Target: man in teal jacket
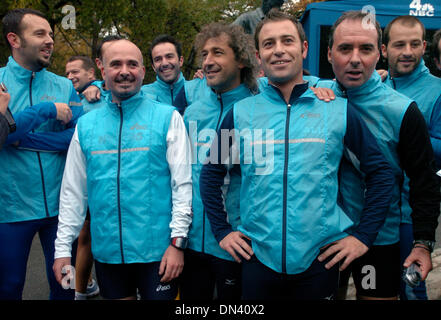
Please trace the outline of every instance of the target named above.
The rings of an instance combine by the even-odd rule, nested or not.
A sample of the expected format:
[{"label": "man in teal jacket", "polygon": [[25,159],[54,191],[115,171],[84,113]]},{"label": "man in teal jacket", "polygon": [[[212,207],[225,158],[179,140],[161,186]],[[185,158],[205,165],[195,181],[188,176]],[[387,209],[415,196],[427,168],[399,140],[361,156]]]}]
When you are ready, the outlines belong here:
[{"label": "man in teal jacket", "polygon": [[[424,117],[430,133],[432,145],[436,156],[441,153],[441,140],[431,133],[432,129],[436,131],[437,127],[441,127],[439,120],[440,115],[433,113],[441,111],[441,79],[431,75],[424,63],[423,56],[426,48],[425,33],[424,25],[415,16],[400,16],[391,21],[384,30],[384,41],[382,45],[382,52],[388,63],[388,76],[385,81],[386,84],[415,101]],[[411,209],[409,203],[409,179],[405,176],[403,186],[401,211],[400,238],[401,259],[402,264],[410,253],[413,244]],[[412,288],[401,281],[400,300],[428,300],[424,281],[417,288]]]},{"label": "man in teal jacket", "polygon": [[[45,70],[49,64],[53,49],[53,32],[48,22],[40,12],[28,9],[16,9],[7,13],[3,20],[3,34],[12,54],[6,67],[0,69],[0,81],[6,85],[11,96],[9,107],[13,115],[17,115],[17,132],[9,136],[7,144],[0,153],[0,162],[7,165],[8,170],[2,170],[0,182],[0,205],[2,212],[0,216],[0,299],[21,299],[25,279],[27,259],[34,235],[38,232],[45,256],[51,299],[73,299],[73,290],[63,290],[56,282],[50,267],[53,263],[54,241],[56,236],[60,186],[66,158],[66,152],[72,136],[76,122],[82,111],[81,103],[70,81]],[[27,124],[19,123],[19,114],[29,114],[28,109],[34,110],[37,116],[23,119]],[[66,115],[61,118],[59,110]]]},{"label": "man in teal jacket", "polygon": [[[200,181],[201,196],[215,237],[221,247],[238,261],[242,261],[243,299],[333,299],[338,285],[339,270],[343,269],[354,259],[366,253],[372,244],[383,221],[389,203],[392,184],[391,168],[380,151],[372,135],[345,99],[339,98],[329,103],[318,100],[302,77],[303,61],[307,54],[308,44],[301,24],[291,16],[273,9],[256,28],[255,42],[262,67],[268,78],[268,84],[261,93],[237,102],[223,120],[210,151],[210,162],[203,165]],[[361,170],[365,173],[368,180],[362,223],[349,233],[353,223],[337,204],[338,188],[338,169],[345,150],[352,152],[359,160]],[[234,165],[239,166],[241,174],[240,207],[240,222],[238,230],[234,230],[224,209],[221,188],[232,158]]]},{"label": "man in teal jacket", "polygon": [[96,273],[102,296],[107,299],[136,299],[137,289],[142,299],[175,299],[177,292],[177,284],[174,280],[182,271],[188,229],[191,222],[191,180],[190,149],[188,138],[182,118],[173,107],[147,98],[140,90],[145,73],[141,52],[138,47],[128,40],[118,40],[110,44],[104,53],[102,71],[105,82],[111,92],[104,105],[89,112],[80,118],[69,149],[61,190],[59,224],[56,242],[54,271],[59,282],[65,284],[66,278],[62,276],[63,269],[70,265],[72,243],[80,231],[86,215],[87,203],[90,208],[92,253],[95,259]]},{"label": "man in teal jacket", "polygon": [[[392,201],[385,221],[370,251],[352,264],[352,270],[358,298],[365,299],[397,299],[401,275],[399,243],[399,230],[402,209],[401,188],[404,171],[410,180],[410,204],[412,211],[413,232],[415,241],[412,249],[403,266],[407,267],[415,261],[420,265],[423,280],[432,268],[430,255],[433,245],[439,212],[440,192],[439,180],[435,174],[433,154],[426,123],[415,102],[382,83],[375,67],[380,56],[381,40],[381,29],[377,22],[373,22],[368,14],[357,11],[345,12],[334,24],[329,42],[328,59],[332,65],[337,81],[320,81],[317,86],[330,86],[338,96],[346,97],[363,119],[376,139],[382,152],[392,166],[395,181],[392,193]],[[363,175],[359,172],[357,163],[347,156],[342,163],[340,178],[341,205],[345,211],[357,225],[362,210],[365,186]],[[366,283],[366,277],[375,279],[375,285]],[[370,266],[368,275],[365,266]],[[368,25],[366,21],[376,24]]]},{"label": "man in teal jacket", "polygon": [[186,107],[197,100],[198,94],[205,92],[206,82],[202,79],[196,79],[189,81],[185,79],[181,71],[184,61],[182,54],[182,47],[181,43],[171,36],[164,34],[157,37],[153,40],[149,49],[151,65],[156,74],[156,81],[142,87],[143,91],[151,96],[154,100],[175,106],[181,114],[184,114]]},{"label": "man in teal jacket", "polygon": [[[241,299],[241,269],[239,264],[225,251],[220,247],[213,235],[200,195],[199,177],[202,166],[206,161],[207,153],[221,122],[232,107],[234,103],[252,95],[257,89],[256,77],[258,69],[258,65],[253,48],[252,39],[242,31],[240,27],[217,23],[213,23],[205,27],[196,37],[196,45],[198,52],[202,59],[202,66],[208,86],[202,94],[203,98],[190,105],[187,109],[184,118],[192,145],[193,156],[192,169],[193,191],[193,219],[189,235],[189,248],[186,252],[185,260],[186,264],[181,281],[181,299],[186,300],[212,300],[215,286],[217,290],[217,298],[222,300],[235,299]],[[225,204],[229,219],[234,229],[240,223],[239,212],[240,173],[236,171],[230,173],[225,189]]]}]

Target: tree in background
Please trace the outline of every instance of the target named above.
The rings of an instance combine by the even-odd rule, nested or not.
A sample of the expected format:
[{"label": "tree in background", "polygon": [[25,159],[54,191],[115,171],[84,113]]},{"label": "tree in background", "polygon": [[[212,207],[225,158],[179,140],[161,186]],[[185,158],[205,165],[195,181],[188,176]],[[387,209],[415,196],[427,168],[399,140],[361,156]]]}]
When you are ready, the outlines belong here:
[{"label": "tree in background", "polygon": [[[184,64],[183,70],[185,77],[190,78],[199,65],[193,46],[194,38],[203,25],[215,21],[231,22],[243,12],[257,8],[262,0],[117,0],[107,1],[85,0],[72,0],[68,1],[58,0],[1,0],[0,19],[4,16],[8,10],[23,7],[34,8],[44,13],[54,31],[55,41],[55,47],[50,70],[58,74],[64,74],[65,63],[70,56],[80,54],[86,54],[95,59],[100,38],[110,34],[117,34],[128,37],[140,47],[143,53],[147,70],[145,82],[152,82],[155,78],[155,73],[151,70],[148,54],[148,49],[152,40],[158,35],[164,33],[171,34],[182,42],[183,46]],[[3,40],[0,45],[0,66],[6,65],[9,52]],[[74,9],[63,12],[63,8]],[[69,14],[75,18],[69,20]]]}]

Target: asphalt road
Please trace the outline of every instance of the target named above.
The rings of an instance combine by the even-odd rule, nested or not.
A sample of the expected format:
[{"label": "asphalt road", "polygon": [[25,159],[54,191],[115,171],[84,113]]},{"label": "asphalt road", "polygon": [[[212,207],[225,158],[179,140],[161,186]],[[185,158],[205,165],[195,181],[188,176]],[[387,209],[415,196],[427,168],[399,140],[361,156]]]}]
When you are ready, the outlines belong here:
[{"label": "asphalt road", "polygon": [[[40,243],[37,234],[34,239],[30,254],[28,261],[28,266],[25,287],[24,286],[23,299],[26,300],[47,300],[49,296],[49,287],[47,283],[44,258]],[[439,224],[436,234],[436,248],[441,248],[441,217],[440,215]],[[93,299],[100,299],[99,296]]]}]

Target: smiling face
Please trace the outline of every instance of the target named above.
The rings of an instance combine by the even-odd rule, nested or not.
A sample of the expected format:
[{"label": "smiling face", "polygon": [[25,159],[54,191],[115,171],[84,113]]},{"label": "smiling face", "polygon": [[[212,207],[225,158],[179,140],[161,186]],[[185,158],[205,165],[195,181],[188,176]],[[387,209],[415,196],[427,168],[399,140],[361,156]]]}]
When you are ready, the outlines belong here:
[{"label": "smiling face", "polygon": [[86,84],[93,80],[94,80],[94,68],[87,70],[84,67],[83,61],[79,60],[75,60],[67,63],[65,69],[66,77],[71,80],[74,87],[76,91],[82,91]]},{"label": "smiling face", "polygon": [[328,48],[328,60],[331,64],[335,75],[338,81],[346,88],[355,88],[360,86],[366,82],[371,76],[375,68],[380,56],[378,45],[378,36],[376,30],[364,27],[361,20],[347,19],[340,23],[335,30],[333,38],[333,43],[332,48]]},{"label": "smiling face", "polygon": [[389,34],[389,43],[387,45],[382,45],[382,52],[384,57],[388,59],[389,71],[392,77],[398,77],[412,73],[420,63],[426,47],[426,42],[423,38],[423,30],[419,24],[415,24],[414,26],[410,27],[397,22],[392,25]]},{"label": "smiling face", "polygon": [[307,53],[308,45],[306,41],[301,41],[297,28],[292,21],[288,20],[266,22],[260,31],[258,40],[259,46],[258,56],[262,68],[270,83],[277,84],[296,84],[302,82],[303,61],[306,57]]},{"label": "smiling face", "polygon": [[243,67],[242,63],[237,62],[233,49],[229,46],[229,38],[225,33],[220,36],[215,38],[211,38],[206,41],[201,51],[202,61],[202,68],[208,85],[218,93],[223,93],[231,90],[240,85],[241,81],[241,70]]},{"label": "smiling face", "polygon": [[36,15],[30,14],[25,14],[21,22],[21,31],[20,35],[10,32],[7,37],[11,45],[14,59],[22,66],[27,69],[33,71],[38,71],[49,66],[54,44],[52,30],[47,20]]},{"label": "smiling face", "polygon": [[152,66],[154,70],[160,79],[165,82],[169,84],[175,83],[178,79],[180,74],[183,63],[183,56],[179,57],[177,51],[175,47],[171,42],[167,42],[157,44],[153,49],[151,54],[153,63]]},{"label": "smiling face", "polygon": [[103,65],[101,71],[107,87],[109,88],[112,94],[113,102],[117,103],[129,98],[139,92],[145,75],[145,70],[143,63],[142,53],[136,45],[127,40],[120,40],[110,43],[103,55]]}]

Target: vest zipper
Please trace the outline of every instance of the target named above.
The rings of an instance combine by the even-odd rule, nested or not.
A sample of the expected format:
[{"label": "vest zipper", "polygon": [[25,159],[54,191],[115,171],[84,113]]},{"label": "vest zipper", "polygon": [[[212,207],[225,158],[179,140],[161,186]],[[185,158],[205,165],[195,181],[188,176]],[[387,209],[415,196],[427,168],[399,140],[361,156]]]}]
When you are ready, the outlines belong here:
[{"label": "vest zipper", "polygon": [[[42,187],[44,202],[45,207],[46,217],[50,217],[48,208],[46,191],[45,188],[45,184],[44,173],[41,159],[40,152],[36,151],[37,156],[40,170],[40,174],[42,183]],[[29,92],[30,106],[34,105],[33,104],[32,93],[32,86],[33,80],[35,77],[35,72],[32,72],[29,87]],[[31,131],[34,132],[34,130]]]},{"label": "vest zipper", "polygon": [[392,80],[394,90],[396,90],[396,84],[394,78],[391,77],[391,82]]},{"label": "vest zipper", "polygon": [[288,171],[289,149],[289,130],[290,122],[291,104],[287,104],[287,115],[285,129],[285,157],[284,161],[283,184],[283,210],[282,233],[282,273],[286,273],[286,255],[287,225],[286,227],[287,221],[287,187]]},{"label": "vest zipper", "polygon": [[174,88],[173,84],[170,85],[171,97],[171,105],[174,106],[174,101],[173,90],[173,86]]},{"label": "vest zipper", "polygon": [[120,191],[120,181],[121,159],[121,141],[123,122],[123,111],[121,107],[121,103],[118,103],[117,105],[120,112],[120,126],[119,131],[118,152],[118,160],[117,181],[117,204],[118,208],[119,228],[120,245],[121,255],[121,259],[123,265],[125,263],[124,258],[123,242],[122,235],[122,221]]}]

